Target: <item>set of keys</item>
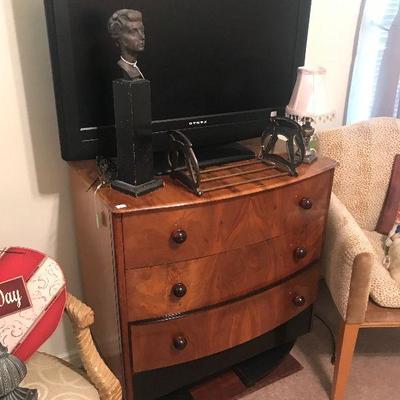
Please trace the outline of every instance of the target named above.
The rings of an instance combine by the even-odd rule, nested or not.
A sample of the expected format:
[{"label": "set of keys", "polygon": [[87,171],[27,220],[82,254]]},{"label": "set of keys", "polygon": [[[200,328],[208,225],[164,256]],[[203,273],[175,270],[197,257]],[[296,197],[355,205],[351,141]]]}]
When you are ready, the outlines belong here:
[{"label": "set of keys", "polygon": [[117,178],[117,167],[116,163],[112,160],[101,156],[96,156],[96,163],[97,167],[98,175],[94,181],[89,186],[86,191],[88,192],[96,185],[95,193],[102,187],[111,184],[112,181]]},{"label": "set of keys", "polygon": [[100,189],[105,186],[110,185],[113,180],[117,178],[117,166],[113,160],[100,156],[96,156],[96,160],[98,175],[94,181],[89,186],[86,191],[88,192],[94,188],[92,187],[96,187],[93,194],[94,198],[94,204],[96,219],[96,224],[98,230],[100,226],[101,214],[98,210],[97,203],[97,194]]}]

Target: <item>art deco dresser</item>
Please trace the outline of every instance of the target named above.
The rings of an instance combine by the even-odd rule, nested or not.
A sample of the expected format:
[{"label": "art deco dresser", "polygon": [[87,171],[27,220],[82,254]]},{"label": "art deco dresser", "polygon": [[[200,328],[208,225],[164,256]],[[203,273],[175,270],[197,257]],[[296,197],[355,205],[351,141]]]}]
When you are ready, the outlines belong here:
[{"label": "art deco dresser", "polygon": [[312,164],[299,166],[299,177],[283,176],[208,193],[199,198],[166,177],[164,188],[139,198],[134,198],[104,187],[94,195],[94,189],[88,189],[97,176],[94,160],[70,163],[80,261],[85,300],[95,310],[96,321],[93,333],[100,352],[112,370],[122,381],[128,400],[146,400],[155,398],[280,344],[293,340],[310,329],[311,307],[316,297],[319,274],[318,265],[323,240],[335,164],[332,160],[321,158]]}]

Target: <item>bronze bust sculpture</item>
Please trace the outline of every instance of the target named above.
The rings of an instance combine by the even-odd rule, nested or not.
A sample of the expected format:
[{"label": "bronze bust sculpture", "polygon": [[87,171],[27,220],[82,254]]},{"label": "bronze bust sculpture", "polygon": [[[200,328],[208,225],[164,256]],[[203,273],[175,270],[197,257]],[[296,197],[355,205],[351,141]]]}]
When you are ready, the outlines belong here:
[{"label": "bronze bust sculpture", "polygon": [[124,72],[124,78],[132,80],[145,78],[137,65],[138,55],[143,52],[145,47],[145,37],[143,21],[141,12],[129,9],[122,9],[115,12],[110,18],[108,22],[108,30],[112,38],[114,39],[116,46],[120,48],[120,60],[118,61],[118,65]]}]

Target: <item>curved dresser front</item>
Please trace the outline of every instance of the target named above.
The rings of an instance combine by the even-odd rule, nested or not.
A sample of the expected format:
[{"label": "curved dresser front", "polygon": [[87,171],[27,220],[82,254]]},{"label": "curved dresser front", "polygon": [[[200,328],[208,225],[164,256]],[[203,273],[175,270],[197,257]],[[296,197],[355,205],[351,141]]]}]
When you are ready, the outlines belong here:
[{"label": "curved dresser front", "polygon": [[[71,163],[71,177],[74,196],[79,250],[86,299],[96,312],[94,335],[101,352],[111,368],[123,382],[128,400],[147,400],[189,383],[193,377],[204,378],[203,370],[214,371],[217,356],[218,363],[225,366],[254,354],[251,345],[272,332],[281,332],[283,326],[304,316],[301,323],[292,323],[290,338],[309,330],[311,312],[307,312],[315,301],[319,277],[318,264],[322,248],[335,162],[324,157],[310,165],[300,165],[298,178],[287,176],[208,193],[199,198],[166,177],[164,188],[140,198],[133,198],[108,188],[101,189],[95,198],[87,188],[94,178],[94,163],[89,161]],[[146,388],[150,378],[168,382],[153,391]],[[194,371],[185,378],[185,365]],[[274,345],[269,338],[268,345],[258,347],[263,350]]]}]

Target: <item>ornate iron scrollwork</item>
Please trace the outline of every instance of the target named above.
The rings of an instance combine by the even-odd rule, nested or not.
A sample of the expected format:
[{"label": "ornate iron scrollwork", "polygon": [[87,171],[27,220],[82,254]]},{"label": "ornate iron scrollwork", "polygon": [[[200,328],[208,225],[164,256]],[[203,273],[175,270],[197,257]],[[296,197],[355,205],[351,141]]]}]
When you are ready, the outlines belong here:
[{"label": "ornate iron scrollwork", "polygon": [[[273,117],[269,126],[262,134],[260,154],[257,160],[229,164],[224,166],[208,168],[201,170],[193,149],[192,144],[185,134],[178,130],[169,131],[170,148],[169,153],[169,163],[171,170],[170,176],[185,186],[192,192],[199,196],[210,191],[226,189],[250,183],[270,180],[288,174],[297,177],[296,166],[303,161],[305,153],[305,147],[300,125],[294,121],[286,118],[277,118]],[[273,153],[279,136],[283,136],[286,142],[288,158]],[[285,169],[277,173],[267,173],[272,169]],[[274,164],[267,166],[262,167],[262,164]],[[260,176],[261,171],[266,175]],[[257,163],[262,168],[256,167]],[[237,168],[242,169],[238,172]],[[210,186],[211,182],[215,184]],[[295,147],[297,145],[297,153]]]},{"label": "ornate iron scrollwork", "polygon": [[[261,142],[261,148],[259,158],[264,161],[272,163],[287,170],[291,176],[297,176],[296,166],[300,164],[303,161],[305,153],[305,145],[301,130],[301,126],[296,122],[290,119],[281,117],[271,117],[271,125],[262,133]],[[283,136],[285,138],[288,157],[286,158],[281,155],[273,153],[279,136]],[[298,148],[296,153],[295,144]]]}]

